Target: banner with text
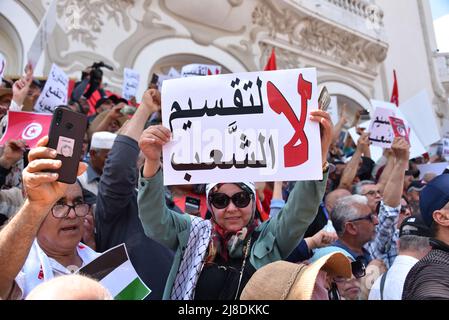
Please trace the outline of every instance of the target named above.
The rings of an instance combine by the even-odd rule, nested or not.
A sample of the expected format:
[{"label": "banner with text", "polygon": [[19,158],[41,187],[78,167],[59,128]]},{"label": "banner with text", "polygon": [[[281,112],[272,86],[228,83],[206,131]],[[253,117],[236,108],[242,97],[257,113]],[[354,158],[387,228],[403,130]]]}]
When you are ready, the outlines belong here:
[{"label": "banner with text", "polygon": [[138,72],[132,69],[126,68],[124,70],[124,78],[122,91],[122,95],[126,100],[130,100],[131,98],[136,96],[138,87],[139,87],[140,76]]},{"label": "banner with text", "polygon": [[43,89],[34,107],[34,111],[45,113],[53,113],[54,109],[60,105],[67,105],[68,95],[69,78],[62,69],[60,69],[57,65],[53,64],[47,80]]},{"label": "banner with text", "polygon": [[162,91],[162,105],[163,125],[173,132],[173,140],[163,148],[164,183],[168,185],[181,184],[192,184],[214,182],[316,180],[322,179],[320,133],[318,124],[309,120],[310,110],[317,109],[318,97],[315,68],[220,75],[207,77],[183,78],[165,81]]}]

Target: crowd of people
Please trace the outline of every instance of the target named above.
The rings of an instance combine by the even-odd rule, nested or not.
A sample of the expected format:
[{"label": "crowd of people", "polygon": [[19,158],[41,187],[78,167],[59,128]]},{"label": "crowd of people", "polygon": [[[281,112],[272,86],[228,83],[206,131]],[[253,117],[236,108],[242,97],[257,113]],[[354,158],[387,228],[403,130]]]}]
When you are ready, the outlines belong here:
[{"label": "crowd of people", "polygon": [[[58,182],[57,174],[49,172],[63,165],[56,158],[56,151],[47,147],[48,137],[41,139],[36,147],[29,150],[23,140],[8,140],[2,148],[0,158],[0,225],[0,299],[112,299],[106,289],[90,278],[72,273],[95,259],[103,252],[125,242],[132,265],[151,292],[146,299],[200,300],[271,299],[360,300],[449,299],[449,279],[445,274],[449,269],[449,174],[429,174],[420,180],[417,165],[443,159],[424,157],[410,159],[410,145],[404,138],[396,137],[390,149],[385,149],[382,157],[376,163],[371,159],[369,133],[358,128],[360,138],[354,142],[349,135],[343,140],[341,133],[348,121],[345,108],[341,108],[339,122],[333,124],[328,113],[319,109],[310,111],[310,120],[320,124],[323,179],[319,181],[273,182],[256,183],[245,181],[199,185],[164,186],[161,165],[162,148],[171,138],[171,132],[161,124],[161,95],[154,83],[150,85],[132,116],[123,112],[128,106],[136,104],[102,90],[101,80],[92,91],[91,69],[84,71],[65,108],[87,115],[89,124],[85,135],[77,182],[71,185]],[[8,110],[31,111],[43,87],[44,82],[34,79],[32,67],[28,67],[24,76],[14,82],[5,78],[0,89],[1,135],[6,131]],[[92,106],[87,99],[97,90],[101,97]],[[192,210],[188,198],[198,198],[200,205]]]}]

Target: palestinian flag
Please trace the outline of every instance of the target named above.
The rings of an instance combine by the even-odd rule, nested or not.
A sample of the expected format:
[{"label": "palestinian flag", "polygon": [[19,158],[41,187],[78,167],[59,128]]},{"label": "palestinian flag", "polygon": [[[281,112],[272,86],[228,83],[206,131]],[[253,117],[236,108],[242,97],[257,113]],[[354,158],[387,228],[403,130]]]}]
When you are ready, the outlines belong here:
[{"label": "palestinian flag", "polygon": [[104,252],[103,254],[85,266],[79,269],[78,273],[86,275],[100,282],[103,286],[107,288],[115,300],[143,300],[151,291],[139,277],[131,263],[124,243]]}]

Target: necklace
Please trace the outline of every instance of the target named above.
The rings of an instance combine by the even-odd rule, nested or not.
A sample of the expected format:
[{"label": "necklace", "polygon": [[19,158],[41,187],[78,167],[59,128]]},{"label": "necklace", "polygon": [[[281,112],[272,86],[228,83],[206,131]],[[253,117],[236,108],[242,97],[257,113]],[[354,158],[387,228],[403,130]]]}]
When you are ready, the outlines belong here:
[{"label": "necklace", "polygon": [[250,237],[246,244],[245,252],[244,257],[242,264],[242,266],[240,272],[239,281],[236,293],[234,300],[237,300],[238,295],[241,284],[241,282],[244,270],[246,265],[246,261],[249,253],[251,241],[251,237]]}]

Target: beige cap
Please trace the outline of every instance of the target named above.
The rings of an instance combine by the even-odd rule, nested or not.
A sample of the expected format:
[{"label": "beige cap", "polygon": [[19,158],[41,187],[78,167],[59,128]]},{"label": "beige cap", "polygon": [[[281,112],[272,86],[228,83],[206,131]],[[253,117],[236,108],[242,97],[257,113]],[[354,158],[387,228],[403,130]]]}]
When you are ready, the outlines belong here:
[{"label": "beige cap", "polygon": [[271,263],[257,270],[250,279],[243,290],[240,299],[243,300],[310,300],[314,290],[317,277],[320,270],[325,271],[332,276],[339,276],[347,278],[351,278],[352,274],[351,267],[351,261],[343,254],[339,252],[335,252],[324,256],[313,263],[308,265],[304,264],[298,264],[285,261],[279,261]]}]

